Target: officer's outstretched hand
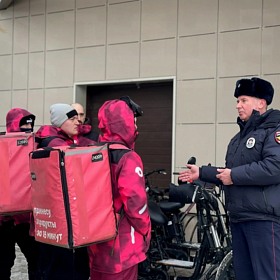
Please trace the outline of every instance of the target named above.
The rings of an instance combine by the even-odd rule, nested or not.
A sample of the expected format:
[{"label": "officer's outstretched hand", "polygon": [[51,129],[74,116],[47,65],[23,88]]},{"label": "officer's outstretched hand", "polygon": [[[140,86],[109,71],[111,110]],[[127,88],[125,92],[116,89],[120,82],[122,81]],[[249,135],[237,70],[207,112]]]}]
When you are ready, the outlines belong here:
[{"label": "officer's outstretched hand", "polygon": [[189,169],[179,172],[179,174],[178,179],[184,182],[196,180],[199,178],[199,167],[195,165],[188,164],[186,165]]}]

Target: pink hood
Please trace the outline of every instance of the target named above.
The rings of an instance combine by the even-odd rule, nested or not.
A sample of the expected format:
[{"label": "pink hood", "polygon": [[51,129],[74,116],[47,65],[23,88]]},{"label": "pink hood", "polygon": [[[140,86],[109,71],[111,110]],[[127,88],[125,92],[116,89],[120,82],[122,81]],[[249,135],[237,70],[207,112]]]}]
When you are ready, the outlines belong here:
[{"label": "pink hood", "polygon": [[25,117],[29,116],[35,119],[35,116],[26,110],[25,109],[17,108],[13,108],[7,113],[6,120],[6,126],[7,132],[20,132],[20,122],[23,117]]},{"label": "pink hood", "polygon": [[133,112],[125,102],[120,100],[111,100],[105,102],[99,110],[98,115],[99,123],[99,127],[103,134],[100,141],[119,142],[126,144],[129,148],[133,149],[134,147],[135,138],[136,130],[134,122],[134,116]]}]

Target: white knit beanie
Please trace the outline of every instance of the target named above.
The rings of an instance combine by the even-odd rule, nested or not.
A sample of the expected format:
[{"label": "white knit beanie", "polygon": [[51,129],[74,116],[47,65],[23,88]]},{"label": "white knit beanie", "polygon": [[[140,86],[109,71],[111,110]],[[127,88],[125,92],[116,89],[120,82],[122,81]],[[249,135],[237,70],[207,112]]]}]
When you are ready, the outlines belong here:
[{"label": "white knit beanie", "polygon": [[78,114],[76,110],[71,106],[67,104],[64,104],[58,103],[50,106],[50,120],[52,125],[56,127],[61,127],[62,124],[67,120]]}]

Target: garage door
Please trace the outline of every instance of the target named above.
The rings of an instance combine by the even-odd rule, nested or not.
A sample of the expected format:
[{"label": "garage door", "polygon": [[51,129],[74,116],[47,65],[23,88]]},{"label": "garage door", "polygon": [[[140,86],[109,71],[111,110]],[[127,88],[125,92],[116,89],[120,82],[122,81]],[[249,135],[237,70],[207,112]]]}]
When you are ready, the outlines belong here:
[{"label": "garage door", "polygon": [[98,128],[98,121],[97,117],[99,109],[105,101],[113,99],[118,99],[122,96],[127,95],[142,107],[144,114],[137,119],[137,123],[139,134],[135,147],[135,151],[141,156],[144,167],[144,173],[160,168],[164,168],[168,175],[153,175],[148,178],[152,185],[167,188],[171,180],[172,142],[172,119],[173,97],[173,82],[165,82],[163,83],[150,83],[97,86],[89,86],[87,90],[87,116],[90,118],[93,130],[100,132]]}]

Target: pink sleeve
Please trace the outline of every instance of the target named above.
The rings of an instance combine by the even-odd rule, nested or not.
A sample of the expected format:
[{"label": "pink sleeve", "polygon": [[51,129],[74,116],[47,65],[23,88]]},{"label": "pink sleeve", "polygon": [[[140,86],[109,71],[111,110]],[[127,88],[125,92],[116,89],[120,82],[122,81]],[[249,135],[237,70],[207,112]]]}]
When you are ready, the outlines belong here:
[{"label": "pink sleeve", "polygon": [[134,152],[129,152],[124,155],[120,161],[118,165],[119,170],[117,179],[118,187],[122,201],[124,205],[125,214],[129,222],[134,228],[136,231],[143,235],[147,234],[150,228],[150,219],[148,211],[147,198],[145,189],[145,185],[142,162],[139,156]]}]

